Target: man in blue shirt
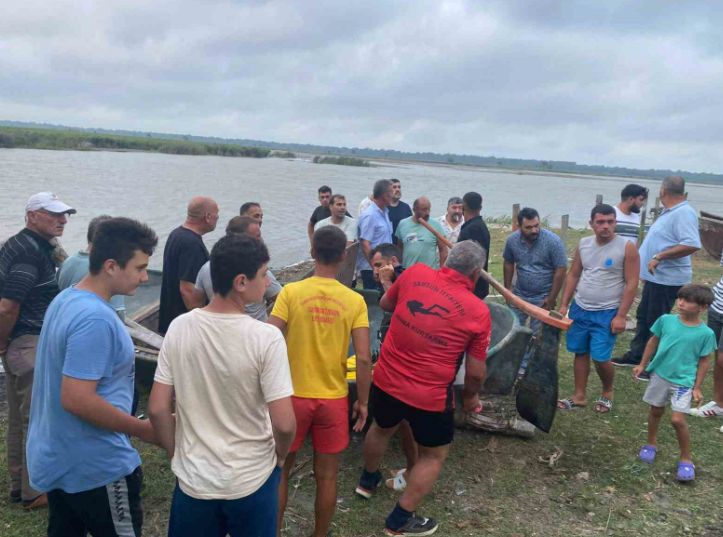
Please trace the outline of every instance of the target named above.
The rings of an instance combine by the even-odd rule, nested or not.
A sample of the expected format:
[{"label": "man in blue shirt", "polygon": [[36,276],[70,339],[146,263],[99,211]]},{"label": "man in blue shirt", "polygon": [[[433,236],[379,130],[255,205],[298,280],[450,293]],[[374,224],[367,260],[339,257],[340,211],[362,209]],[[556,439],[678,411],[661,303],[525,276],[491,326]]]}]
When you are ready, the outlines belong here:
[{"label": "man in blue shirt", "polygon": [[49,506],[48,536],[81,537],[89,533],[94,536],[141,536],[142,516],[140,493],[142,478],[139,453],[131,446],[129,435],[135,436],[147,442],[156,442],[151,423],[131,417],[135,368],[134,346],[126,329],[108,302],[113,295],[132,295],[140,284],[148,280],[146,268],[157,242],[156,234],[144,224],[125,218],[113,218],[100,224],[94,236],[88,275],[76,285],[60,293],[48,308],[39,340],[28,436],[27,460],[31,486],[47,493]]},{"label": "man in blue shirt", "polygon": [[[685,180],[677,175],[663,179],[660,190],[660,200],[664,209],[647,234],[640,248],[640,278],[645,281],[641,301],[636,314],[637,323],[635,336],[630,345],[630,350],[621,357],[613,360],[614,366],[633,367],[640,363],[647,343],[651,336],[651,328],[658,318],[670,312],[681,287],[692,281],[692,266],[690,256],[701,248],[697,213],[685,200]],[[647,376],[641,375],[640,380],[647,380]]]},{"label": "man in blue shirt", "polygon": [[[504,286],[512,291],[512,281],[516,268],[517,272],[517,281],[513,291],[515,295],[530,303],[548,310],[555,310],[558,296],[565,278],[567,267],[567,253],[565,245],[559,237],[552,232],[540,228],[539,212],[532,208],[523,208],[519,213],[517,218],[519,229],[508,237],[503,254],[504,262]],[[536,334],[542,325],[538,319],[530,318],[530,327]],[[511,307],[518,317],[524,327],[528,316],[516,308]]]},{"label": "man in blue shirt", "polygon": [[382,179],[375,182],[373,190],[373,201],[358,218],[358,237],[360,244],[356,268],[361,274],[364,289],[377,289],[377,284],[373,276],[373,270],[371,264],[371,254],[373,249],[381,243],[392,243],[392,225],[388,215],[393,193],[391,180]]}]

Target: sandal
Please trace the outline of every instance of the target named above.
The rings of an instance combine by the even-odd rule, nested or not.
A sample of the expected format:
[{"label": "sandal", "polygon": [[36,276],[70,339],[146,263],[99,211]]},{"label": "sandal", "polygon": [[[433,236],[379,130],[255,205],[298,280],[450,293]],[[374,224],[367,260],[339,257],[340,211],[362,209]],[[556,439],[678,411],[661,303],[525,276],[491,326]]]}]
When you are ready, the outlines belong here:
[{"label": "sandal", "polygon": [[584,408],[586,407],[586,405],[576,404],[571,398],[567,398],[558,401],[557,408],[558,411],[564,411],[562,412],[573,410]]},{"label": "sandal", "polygon": [[653,464],[655,460],[657,453],[657,447],[649,445],[644,445],[641,449],[639,453],[639,459],[643,462],[649,464]]},{"label": "sandal", "polygon": [[407,485],[404,475],[406,471],[406,468],[401,468],[403,469],[397,471],[391,470],[392,478],[385,481],[385,485],[389,488],[396,491],[400,492],[405,490]]},{"label": "sandal", "polygon": [[601,414],[609,414],[611,411],[614,402],[604,397],[600,397],[595,403],[594,410]]},{"label": "sandal", "polygon": [[695,467],[692,463],[680,462],[679,461],[677,474],[676,479],[681,482],[687,482],[695,480]]}]

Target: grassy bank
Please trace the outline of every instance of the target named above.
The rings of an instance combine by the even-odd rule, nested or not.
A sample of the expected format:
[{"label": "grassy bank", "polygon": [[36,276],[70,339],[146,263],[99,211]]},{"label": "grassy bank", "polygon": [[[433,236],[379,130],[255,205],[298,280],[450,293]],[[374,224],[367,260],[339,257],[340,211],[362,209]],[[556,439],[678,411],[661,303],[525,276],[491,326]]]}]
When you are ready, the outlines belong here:
[{"label": "grassy bank", "polygon": [[329,156],[329,157],[316,156],[312,159],[314,163],[323,164],[331,164],[348,166],[361,167],[369,167],[372,165],[367,161],[359,158],[351,157],[333,157]]},{"label": "grassy bank", "polygon": [[[588,393],[588,408],[558,415],[551,434],[537,433],[533,439],[525,440],[457,430],[449,458],[437,483],[419,511],[425,515],[437,517],[441,523],[437,536],[618,536],[639,535],[662,536],[692,535],[723,536],[723,468],[721,422],[689,418],[698,481],[685,486],[674,481],[678,452],[673,430],[665,421],[660,430],[658,459],[652,468],[638,463],[636,454],[644,441],[648,407],[641,401],[646,385],[631,380],[629,368],[617,373],[614,409],[610,415],[597,415],[591,407],[602,386],[593,372]],[[381,535],[384,519],[399,496],[383,488],[369,501],[362,501],[353,492],[362,466],[361,452],[363,437],[355,436],[341,458],[339,482],[339,502],[332,529],[334,537]],[[145,513],[144,536],[165,536],[174,478],[164,454],[156,448],[136,441],[143,460],[146,485],[143,495]],[[290,500],[282,536],[306,537],[312,532],[314,482],[311,473],[311,446],[305,445],[297,457],[298,469],[291,479]],[[0,420],[0,532],[3,537],[30,537],[44,535],[47,511],[28,513],[6,502],[8,485],[4,456],[5,415]],[[701,252],[694,256],[695,281],[712,286],[720,276],[718,264]],[[502,252],[509,229],[493,227],[490,270],[497,279],[502,279]],[[570,395],[572,388],[572,356],[565,351],[564,337],[559,360],[561,398]],[[394,439],[384,461],[384,469],[402,467],[404,459]],[[567,249],[571,258],[578,240],[589,232],[571,230]],[[626,333],[618,339],[615,356],[627,349],[632,334]],[[539,461],[562,449],[562,455],[554,466]],[[707,399],[712,393],[712,378],[710,374],[702,389]]]},{"label": "grassy bank", "polygon": [[245,157],[264,158],[270,155],[270,149],[234,145],[230,144],[202,143],[161,138],[141,137],[86,133],[74,131],[62,131],[8,127],[0,127],[0,148],[18,148],[68,150],[91,150],[100,149],[105,150],[142,151],[184,155],[208,155],[234,157]]}]

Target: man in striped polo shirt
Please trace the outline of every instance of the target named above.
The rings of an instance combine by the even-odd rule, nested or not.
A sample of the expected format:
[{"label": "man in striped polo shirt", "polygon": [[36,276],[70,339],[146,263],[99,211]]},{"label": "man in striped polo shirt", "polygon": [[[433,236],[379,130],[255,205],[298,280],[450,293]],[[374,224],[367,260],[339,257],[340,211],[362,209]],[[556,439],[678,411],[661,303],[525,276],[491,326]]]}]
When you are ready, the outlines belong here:
[{"label": "man in striped polo shirt", "polygon": [[50,303],[60,291],[56,281],[56,265],[51,254],[55,247],[52,241],[62,235],[69,215],[76,213],[75,209],[65,204],[50,192],[41,192],[31,197],[26,207],[26,227],[7,240],[0,250],[0,354],[5,372],[8,408],[7,451],[8,472],[10,477],[10,501],[22,503],[24,508],[33,509],[47,504],[47,496],[30,486],[25,455],[37,345],[45,313]]}]

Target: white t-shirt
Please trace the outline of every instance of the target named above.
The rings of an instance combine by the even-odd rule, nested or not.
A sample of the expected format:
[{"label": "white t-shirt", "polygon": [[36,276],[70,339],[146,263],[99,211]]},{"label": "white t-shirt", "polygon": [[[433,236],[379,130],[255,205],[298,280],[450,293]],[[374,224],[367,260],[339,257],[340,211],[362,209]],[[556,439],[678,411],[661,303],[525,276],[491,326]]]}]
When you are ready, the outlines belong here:
[{"label": "white t-shirt", "polygon": [[456,244],[463,225],[465,221],[463,216],[455,229],[446,221],[446,214],[437,218],[437,221],[441,224],[444,231],[446,237],[452,244]]},{"label": "white t-shirt", "polygon": [[331,217],[318,221],[314,228],[315,231],[324,226],[333,225],[340,228],[346,235],[347,241],[352,242],[357,239],[357,222],[355,219],[345,216],[341,224],[333,224]]},{"label": "white t-shirt", "polygon": [[362,215],[362,214],[373,202],[373,200],[368,196],[362,200],[360,204],[358,213],[358,217]]},{"label": "white t-shirt", "polygon": [[638,238],[641,217],[639,213],[632,213],[629,215],[624,214],[616,205],[615,208],[617,224],[614,232],[629,241],[637,242]]},{"label": "white t-shirt", "polygon": [[219,314],[196,309],[173,320],[167,332],[158,360],[154,381],[174,387],[176,400],[175,451],[171,466],[184,493],[196,499],[236,499],[246,497],[259,489],[273,472],[277,459],[267,403],[293,395],[293,390],[285,341],[280,331],[275,327],[255,320],[245,314]]}]

